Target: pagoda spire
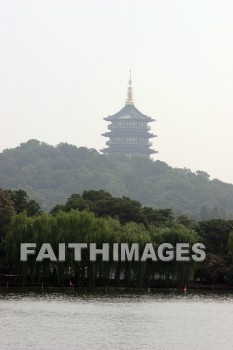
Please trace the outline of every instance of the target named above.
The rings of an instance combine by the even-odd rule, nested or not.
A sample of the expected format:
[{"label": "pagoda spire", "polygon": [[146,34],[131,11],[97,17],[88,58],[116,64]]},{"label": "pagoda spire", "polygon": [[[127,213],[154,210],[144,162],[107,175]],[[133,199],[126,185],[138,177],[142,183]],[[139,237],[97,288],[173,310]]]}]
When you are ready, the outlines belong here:
[{"label": "pagoda spire", "polygon": [[130,78],[128,82],[128,86],[127,99],[125,104],[128,105],[134,105],[133,96],[133,90],[131,76],[131,69],[130,71]]}]

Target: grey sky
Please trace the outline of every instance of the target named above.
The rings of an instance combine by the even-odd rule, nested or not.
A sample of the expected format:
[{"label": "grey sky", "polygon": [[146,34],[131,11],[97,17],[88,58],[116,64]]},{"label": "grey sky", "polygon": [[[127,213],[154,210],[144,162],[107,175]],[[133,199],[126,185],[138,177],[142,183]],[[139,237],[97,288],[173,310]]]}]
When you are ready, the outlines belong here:
[{"label": "grey sky", "polygon": [[103,147],[107,139],[100,135],[107,130],[107,122],[103,121],[104,117],[115,113],[125,105],[128,70],[132,69],[135,105],[144,113],[157,119],[152,125],[152,131],[159,136],[152,140],[153,147],[160,152],[153,158],[162,160],[175,167],[186,167],[195,170],[205,170],[214,178],[233,183],[233,40],[233,0],[160,0],[156,1],[120,0],[116,1],[98,0],[94,1],[70,0],[0,0],[0,105],[1,127],[0,150],[16,146],[32,137],[53,145],[63,142],[99,149]]}]

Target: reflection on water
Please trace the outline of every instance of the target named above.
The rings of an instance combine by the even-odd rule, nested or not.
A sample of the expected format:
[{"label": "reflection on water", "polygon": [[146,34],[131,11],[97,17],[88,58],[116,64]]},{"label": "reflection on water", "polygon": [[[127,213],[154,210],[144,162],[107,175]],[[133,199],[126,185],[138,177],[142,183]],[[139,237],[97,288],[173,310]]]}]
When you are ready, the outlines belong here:
[{"label": "reflection on water", "polygon": [[80,294],[75,292],[63,293],[39,293],[1,292],[0,297],[0,350],[51,350],[75,350],[88,349],[99,350],[135,350],[139,349],[146,350],[154,349],[175,350],[182,349],[189,350],[196,349],[200,350],[233,349],[233,294],[214,294],[210,293],[202,294],[190,294],[186,297],[181,294],[161,293],[142,295],[108,295]]}]

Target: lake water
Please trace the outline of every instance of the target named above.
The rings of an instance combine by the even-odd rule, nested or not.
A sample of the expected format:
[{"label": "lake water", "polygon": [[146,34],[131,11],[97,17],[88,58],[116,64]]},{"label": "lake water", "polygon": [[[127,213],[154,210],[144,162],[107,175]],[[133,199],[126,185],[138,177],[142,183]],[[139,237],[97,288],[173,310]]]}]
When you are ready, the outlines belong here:
[{"label": "lake water", "polygon": [[158,349],[169,350],[199,350],[218,349],[222,350],[233,349],[233,294],[214,294],[210,293],[202,294],[192,294],[186,295],[169,293],[161,293],[142,295],[129,295],[125,294],[117,295],[95,295],[90,294],[84,295],[75,292],[63,293],[22,293],[18,292],[12,293],[0,292],[0,350],[7,350],[75,350],[92,350],[135,350],[139,349],[146,350]]}]

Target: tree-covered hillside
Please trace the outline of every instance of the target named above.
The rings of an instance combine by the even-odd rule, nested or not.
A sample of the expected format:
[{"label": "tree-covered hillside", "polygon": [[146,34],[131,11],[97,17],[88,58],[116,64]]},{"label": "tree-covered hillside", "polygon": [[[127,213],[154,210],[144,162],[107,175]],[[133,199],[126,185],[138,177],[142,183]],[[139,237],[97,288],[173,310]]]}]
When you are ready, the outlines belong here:
[{"label": "tree-covered hillside", "polygon": [[0,155],[0,187],[7,189],[24,189],[34,200],[38,201],[44,210],[48,210],[58,203],[64,203],[67,197],[73,193],[81,194],[84,190],[97,189],[103,189],[115,196],[126,196],[139,201],[145,206],[150,206],[161,209],[166,208],[172,208],[175,214],[188,214],[199,219],[224,218],[224,219],[233,218],[233,185],[224,183],[218,180],[209,180],[209,175],[201,170],[194,173],[187,169],[172,168],[163,162],[138,157],[110,156],[100,154],[94,149],[81,148],[65,143],[61,143],[55,147],[36,140],[30,140],[16,148],[4,150]]}]

